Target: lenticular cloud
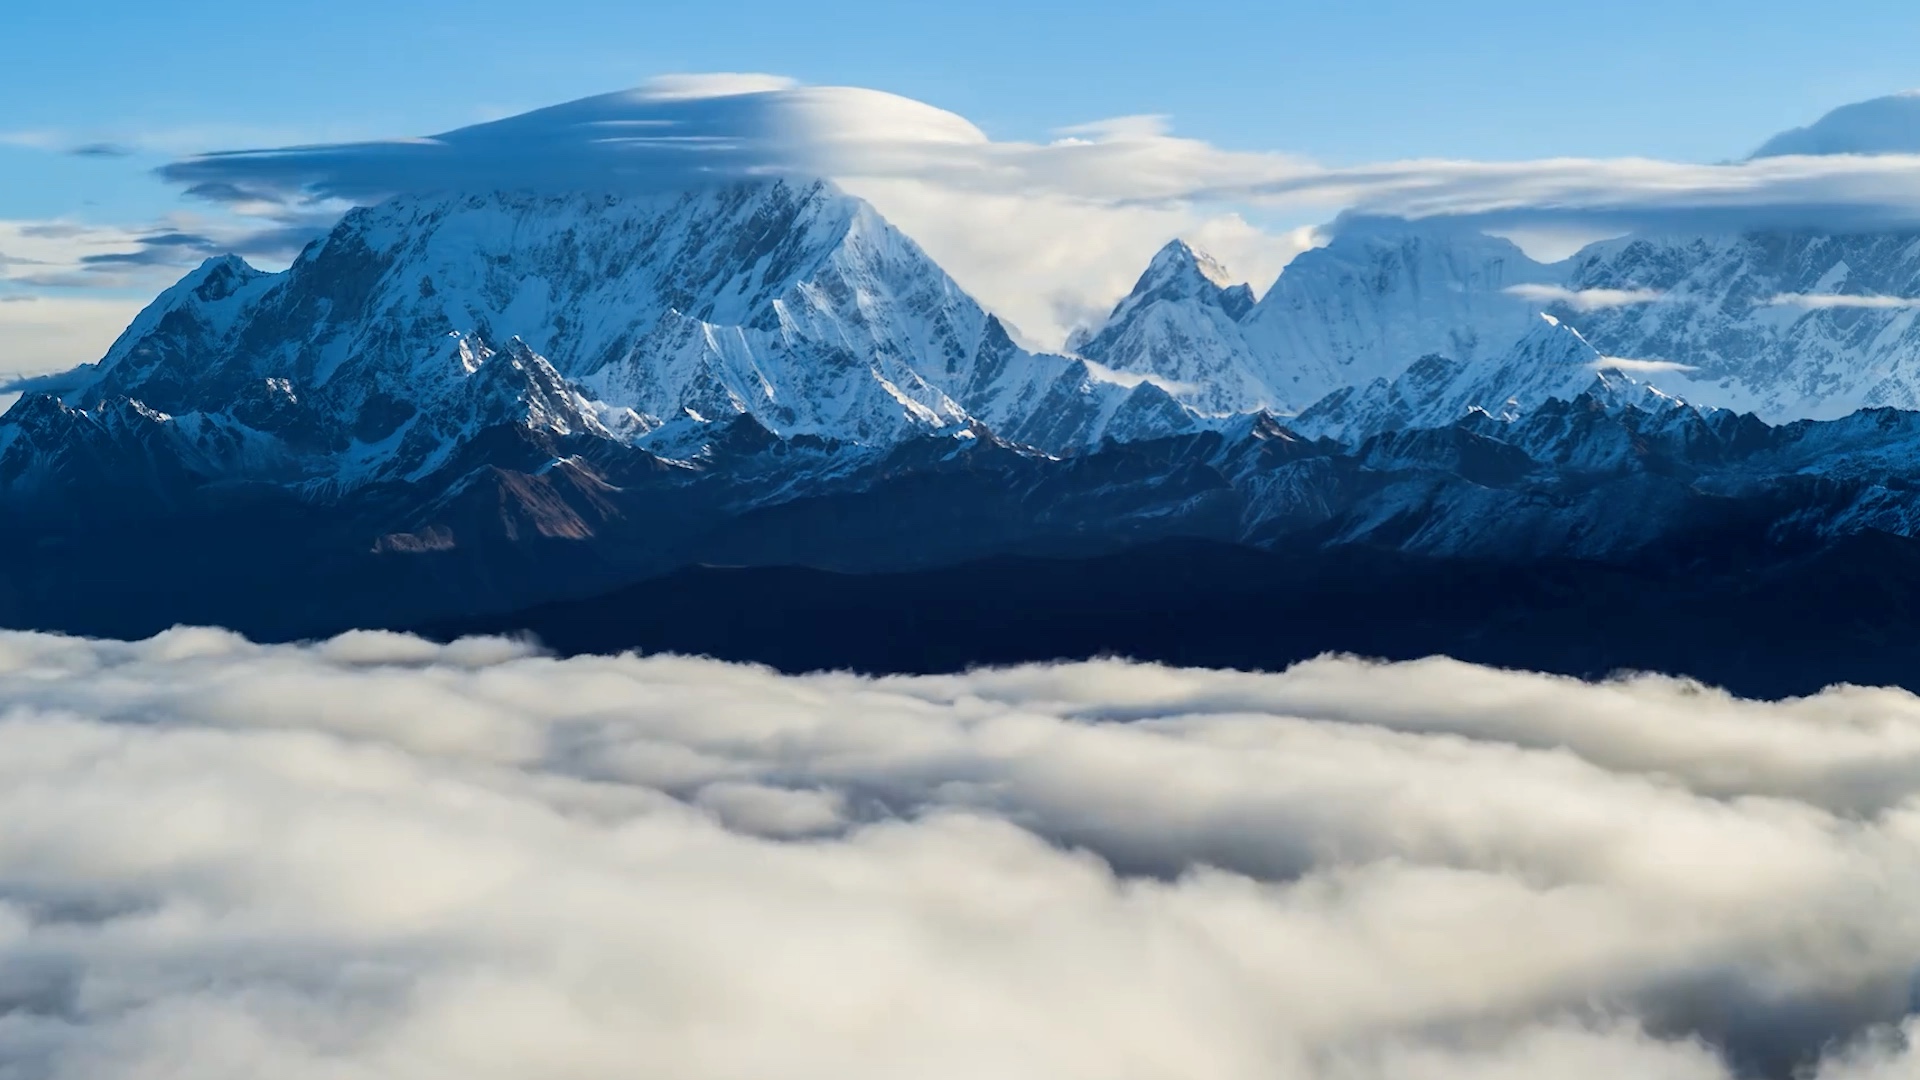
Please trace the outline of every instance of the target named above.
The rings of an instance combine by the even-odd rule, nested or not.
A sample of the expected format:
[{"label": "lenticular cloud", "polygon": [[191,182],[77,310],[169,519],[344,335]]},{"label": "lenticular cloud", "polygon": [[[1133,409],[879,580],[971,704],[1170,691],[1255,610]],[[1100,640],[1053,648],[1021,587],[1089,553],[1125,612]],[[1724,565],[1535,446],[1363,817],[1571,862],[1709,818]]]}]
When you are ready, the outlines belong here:
[{"label": "lenticular cloud", "polygon": [[553,660],[495,639],[444,645],[366,633],[305,647],[258,647],[219,632],[177,631],[137,645],[0,634],[0,1077],[923,1077],[1688,1078],[1809,1073],[1826,1080],[1906,1075],[1920,931],[1920,701],[1900,692],[1844,689],[1789,704],[1753,704],[1668,679],[1592,684],[1437,661],[1385,666],[1331,658],[1267,676],[1101,662],[922,678],[803,677],[674,657]]}]

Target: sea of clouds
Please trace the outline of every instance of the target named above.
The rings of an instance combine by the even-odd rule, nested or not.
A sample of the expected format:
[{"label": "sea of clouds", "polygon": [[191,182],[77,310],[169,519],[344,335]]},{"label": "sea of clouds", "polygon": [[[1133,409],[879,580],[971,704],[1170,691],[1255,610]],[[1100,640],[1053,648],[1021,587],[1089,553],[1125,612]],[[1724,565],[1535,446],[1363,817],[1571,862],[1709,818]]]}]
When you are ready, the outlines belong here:
[{"label": "sea of clouds", "polygon": [[1752,1074],[1862,1080],[1920,1073],[1907,1043],[1920,982],[1920,700],[1900,691],[1851,689],[1770,705],[1658,677],[1594,684],[1438,660],[1389,666],[1329,657],[1277,675],[1184,670],[1110,661],[909,678],[805,677],[680,657],[549,659],[523,643],[356,634],[314,645],[262,647],[220,631],[179,630],[139,644],[0,634],[0,1076],[9,1080],[629,1077],[946,1078],[1709,1078]]}]

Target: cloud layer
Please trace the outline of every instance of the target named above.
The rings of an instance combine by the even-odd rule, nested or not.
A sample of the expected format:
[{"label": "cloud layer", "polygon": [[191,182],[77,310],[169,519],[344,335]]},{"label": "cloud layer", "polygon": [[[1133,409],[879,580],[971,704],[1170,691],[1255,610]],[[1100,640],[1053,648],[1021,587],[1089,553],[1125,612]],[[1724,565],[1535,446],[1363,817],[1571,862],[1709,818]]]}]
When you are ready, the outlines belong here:
[{"label": "cloud layer", "polygon": [[[164,167],[163,176],[211,195],[294,194],[361,200],[397,193],[503,186],[517,188],[677,188],[698,182],[793,172],[847,179],[921,180],[983,193],[1069,197],[1111,203],[1205,200],[1276,200],[1365,213],[1407,216],[1581,213],[1630,216],[1683,210],[1780,216],[1853,210],[1862,218],[1920,219],[1920,198],[1912,188],[1920,143],[1875,147],[1872,153],[1775,155],[1735,164],[1703,165],[1639,159],[1555,159],[1521,162],[1419,160],[1335,168],[1285,153],[1231,151],[1175,135],[1160,117],[1130,117],[1067,128],[1046,143],[996,140],[959,115],[897,95],[859,88],[803,86],[767,75],[673,76],[638,89],[576,101],[424,138],[208,154]],[[1902,115],[1920,115],[1920,98],[1902,98]]]},{"label": "cloud layer", "polygon": [[[1034,345],[1058,347],[1074,327],[1098,322],[1164,241],[1177,235],[1211,251],[1259,290],[1295,255],[1332,234],[1311,226],[1368,218],[1449,218],[1510,236],[1560,237],[1616,235],[1641,229],[1702,233],[1781,227],[1845,231],[1920,227],[1920,98],[1902,95],[1843,109],[1742,163],[1700,164],[1637,159],[1415,160],[1332,167],[1289,153],[1229,150],[1175,134],[1163,117],[1126,117],[1061,128],[1047,141],[996,139],[960,115],[893,94],[860,88],[807,86],[769,74],[663,76],[637,89],[588,98],[435,135],[200,154],[162,167],[161,176],[224,212],[219,224],[166,222],[121,233],[120,245],[99,251],[76,239],[51,260],[71,267],[0,270],[31,288],[125,286],[144,270],[173,272],[215,249],[282,262],[346,207],[394,194],[477,189],[658,190],[776,175],[827,176],[878,206],[989,307],[1011,320]],[[29,133],[0,138],[70,152],[113,154],[123,145]],[[1592,294],[1562,300],[1591,307],[1646,302],[1645,296]]]},{"label": "cloud layer", "polygon": [[1333,168],[1286,153],[1230,151],[1174,135],[1160,117],[1131,117],[1072,127],[1045,143],[996,140],[956,114],[900,96],[859,88],[802,86],[768,76],[680,77],[423,138],[209,154],[168,165],[162,175],[197,192],[220,198],[294,195],[366,200],[393,193],[482,188],[676,188],[707,181],[786,173],[875,181],[919,181],[979,194],[1074,199],[1109,205],[1203,202],[1276,204],[1321,213],[1482,218],[1511,225],[1566,220],[1664,222],[1681,213],[1716,222],[1920,223],[1919,144],[1876,147],[1873,153],[1773,155],[1733,164],[1692,164],[1639,159],[1557,159],[1515,162],[1419,160]]},{"label": "cloud layer", "polygon": [[1912,1069],[1901,1038],[1920,954],[1920,702],[1903,693],[1854,689],[1768,706],[1657,678],[1597,686],[1438,661],[1384,667],[1330,658],[1275,676],[1177,670],[1107,662],[924,678],[784,677],[757,669],[675,658],[547,660],[507,641],[427,642],[365,633],[307,647],[259,648],[221,632],[181,630],[138,645],[0,635],[0,1076],[39,1077],[859,1076],[1448,1078],[1502,1076],[1715,1078],[1809,1067],[1834,1080]]},{"label": "cloud layer", "polygon": [[[1920,158],[1899,152],[1864,155],[1772,154],[1741,163],[1704,165],[1637,159],[1497,162],[1418,160],[1335,168],[1285,153],[1232,151],[1175,135],[1161,117],[1129,117],[1061,129],[1050,142],[997,140],[957,114],[895,95],[860,88],[807,86],[765,75],[670,76],[644,86],[426,137],[209,154],[166,165],[161,174],[196,195],[258,209],[316,200],[373,201],[392,193],[484,188],[661,189],[787,173],[830,177],[875,202],[983,300],[1050,345],[1116,301],[1152,252],[1174,234],[1199,242],[1224,235],[1237,249],[1219,253],[1262,287],[1314,236],[1303,229],[1262,230],[1245,225],[1250,216],[1304,226],[1344,215],[1462,219],[1490,229],[1539,233],[1620,232],[1642,228],[1720,231],[1759,227],[1866,229],[1920,226]],[[1912,151],[1920,146],[1875,143],[1875,150]]]}]

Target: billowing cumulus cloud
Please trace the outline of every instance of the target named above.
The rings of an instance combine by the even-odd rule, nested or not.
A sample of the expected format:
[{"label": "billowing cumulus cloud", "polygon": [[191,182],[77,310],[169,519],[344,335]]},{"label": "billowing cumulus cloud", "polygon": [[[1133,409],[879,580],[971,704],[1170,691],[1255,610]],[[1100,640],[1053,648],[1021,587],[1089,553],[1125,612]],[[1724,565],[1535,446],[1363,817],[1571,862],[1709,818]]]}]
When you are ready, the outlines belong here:
[{"label": "billowing cumulus cloud", "polygon": [[507,641],[444,645],[364,633],[310,646],[260,648],[221,632],[181,630],[138,645],[0,635],[0,1074],[12,1077],[869,1077],[1716,1078],[1809,1071],[1824,1080],[1906,1075],[1920,923],[1920,701],[1901,692],[1841,689],[1805,701],[1759,705],[1662,678],[1595,685],[1440,661],[1384,666],[1330,658],[1269,676],[1100,662],[921,678],[801,677],[678,657],[549,660]]}]

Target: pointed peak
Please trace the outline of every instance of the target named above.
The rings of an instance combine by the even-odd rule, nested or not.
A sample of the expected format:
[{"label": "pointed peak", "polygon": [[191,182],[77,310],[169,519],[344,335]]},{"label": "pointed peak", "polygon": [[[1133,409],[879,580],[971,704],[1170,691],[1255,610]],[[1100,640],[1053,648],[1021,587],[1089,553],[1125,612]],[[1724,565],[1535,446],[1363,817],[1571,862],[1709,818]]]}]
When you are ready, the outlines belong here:
[{"label": "pointed peak", "polygon": [[254,268],[237,254],[227,253],[206,258],[194,271],[190,272],[189,277],[202,277],[220,273],[234,273],[246,276],[256,276],[265,273]]},{"label": "pointed peak", "polygon": [[1134,289],[1138,294],[1144,287],[1195,275],[1218,289],[1225,289],[1237,284],[1225,265],[1210,255],[1193,247],[1185,240],[1176,238],[1165,245],[1156,253]]},{"label": "pointed peak", "polygon": [[267,275],[249,264],[237,255],[230,253],[209,258],[183,278],[178,286],[203,302],[216,302],[226,299],[243,286]]},{"label": "pointed peak", "polygon": [[1157,252],[1130,292],[1114,308],[1103,323],[1076,332],[1067,347],[1069,353],[1098,347],[1097,343],[1125,325],[1129,318],[1157,302],[1196,302],[1221,309],[1235,321],[1252,309],[1254,301],[1250,285],[1232,283],[1231,275],[1221,263],[1180,239],[1173,239]]}]

